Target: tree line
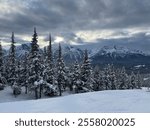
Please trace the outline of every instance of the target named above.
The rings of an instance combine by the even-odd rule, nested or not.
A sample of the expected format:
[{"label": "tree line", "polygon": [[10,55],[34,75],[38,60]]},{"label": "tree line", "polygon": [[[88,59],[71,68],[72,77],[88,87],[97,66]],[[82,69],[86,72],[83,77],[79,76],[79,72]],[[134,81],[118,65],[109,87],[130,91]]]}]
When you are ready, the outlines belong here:
[{"label": "tree line", "polygon": [[140,89],[142,85],[142,79],[139,73],[135,74],[132,71],[132,74],[127,74],[124,67],[120,68],[116,68],[112,65],[108,65],[103,69],[99,69],[99,67],[94,67],[96,68],[91,67],[91,64],[89,59],[87,50],[85,50],[84,55],[83,62],[80,64],[76,61],[69,67],[65,65],[63,58],[61,45],[59,44],[58,50],[58,54],[57,59],[54,59],[52,45],[51,35],[49,35],[49,44],[46,48],[45,46],[42,54],[40,50],[38,43],[38,35],[35,27],[34,32],[32,37],[31,48],[30,52],[25,54],[24,58],[20,59],[16,59],[16,49],[15,42],[16,44],[14,33],[12,33],[11,40],[11,44],[10,46],[8,58],[4,59],[2,46],[0,43],[0,90],[4,90],[6,86],[10,86],[14,95],[16,96],[21,94],[24,90],[25,94],[34,93],[36,99],[42,98],[42,95],[53,96],[61,96],[63,92],[68,91],[75,93],[79,93],[96,91],[109,90],[135,89]]}]

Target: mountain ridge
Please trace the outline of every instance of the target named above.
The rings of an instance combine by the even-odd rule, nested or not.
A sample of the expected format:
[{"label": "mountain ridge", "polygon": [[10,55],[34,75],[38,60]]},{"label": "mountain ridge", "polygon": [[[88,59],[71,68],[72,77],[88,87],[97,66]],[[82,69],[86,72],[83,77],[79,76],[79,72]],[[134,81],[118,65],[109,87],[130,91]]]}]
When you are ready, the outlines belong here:
[{"label": "mountain ridge", "polygon": [[[142,52],[144,51],[133,49],[135,50],[126,47],[120,46],[115,46],[117,45],[111,46],[105,46],[101,47],[97,45],[97,47],[90,47],[85,45],[87,44],[81,46],[79,45],[73,45],[65,43],[61,43],[62,48],[62,52],[65,63],[68,65],[74,64],[75,61],[77,61],[80,63],[82,63],[84,56],[84,50],[87,49],[89,54],[89,57],[91,61],[92,66],[98,66],[96,65],[104,66],[108,64],[113,64],[116,66],[124,66],[128,68],[134,68],[134,66],[140,65],[144,65],[144,68],[148,69],[150,66],[150,55],[146,53]],[[30,43],[26,43],[28,44],[23,44],[16,46],[16,55],[18,58],[22,58],[25,54],[30,52]],[[54,59],[57,59],[58,51],[58,45],[60,45],[55,43],[51,45],[53,50]],[[43,54],[43,48],[40,48],[40,50]],[[9,51],[7,49],[6,54],[7,56]]]}]

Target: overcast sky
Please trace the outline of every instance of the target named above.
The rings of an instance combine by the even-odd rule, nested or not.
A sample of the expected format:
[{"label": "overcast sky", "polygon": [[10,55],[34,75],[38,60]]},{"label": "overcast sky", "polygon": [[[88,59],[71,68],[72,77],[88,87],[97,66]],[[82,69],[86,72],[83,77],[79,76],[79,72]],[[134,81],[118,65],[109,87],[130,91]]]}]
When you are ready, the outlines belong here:
[{"label": "overcast sky", "polygon": [[14,31],[16,35],[17,42],[31,41],[31,36],[33,32],[33,28],[36,27],[39,35],[40,41],[44,43],[43,40],[45,40],[49,32],[54,36],[58,36],[54,39],[57,41],[63,40],[62,36],[66,39],[71,39],[76,42],[89,41],[93,41],[97,39],[131,37],[138,34],[142,34],[149,35],[150,33],[150,0],[0,0],[0,39],[2,39],[3,45],[10,41],[11,32]]}]

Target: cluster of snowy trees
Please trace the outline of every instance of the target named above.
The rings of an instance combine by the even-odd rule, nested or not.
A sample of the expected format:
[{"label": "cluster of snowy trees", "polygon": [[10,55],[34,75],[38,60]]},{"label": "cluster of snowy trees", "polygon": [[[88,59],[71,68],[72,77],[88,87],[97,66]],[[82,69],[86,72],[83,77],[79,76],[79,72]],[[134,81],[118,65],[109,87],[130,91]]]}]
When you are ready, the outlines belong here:
[{"label": "cluster of snowy trees", "polygon": [[64,63],[62,53],[61,46],[59,43],[58,56],[55,60],[52,51],[51,34],[49,37],[49,45],[43,49],[43,53],[39,50],[38,39],[38,35],[34,27],[34,33],[32,39],[31,45],[31,49],[29,54],[26,53],[23,59],[16,59],[15,41],[15,37],[13,32],[12,34],[11,41],[11,45],[9,51],[9,55],[7,59],[3,56],[2,50],[2,46],[0,44],[0,88],[1,90],[5,88],[5,86],[11,86],[15,96],[21,94],[23,90],[26,94],[30,93],[34,93],[36,99],[40,98],[44,95],[53,96],[57,96],[57,95],[61,96],[64,91],[70,91],[73,93],[78,93],[94,91],[108,90],[125,89],[135,89],[135,88],[139,89],[142,85],[142,80],[139,73],[135,75],[134,73],[127,75],[125,68],[119,69],[115,69],[113,65],[108,65],[101,71],[97,66],[93,69],[91,66],[87,50],[85,50],[82,65],[75,61],[72,66],[67,67]]}]

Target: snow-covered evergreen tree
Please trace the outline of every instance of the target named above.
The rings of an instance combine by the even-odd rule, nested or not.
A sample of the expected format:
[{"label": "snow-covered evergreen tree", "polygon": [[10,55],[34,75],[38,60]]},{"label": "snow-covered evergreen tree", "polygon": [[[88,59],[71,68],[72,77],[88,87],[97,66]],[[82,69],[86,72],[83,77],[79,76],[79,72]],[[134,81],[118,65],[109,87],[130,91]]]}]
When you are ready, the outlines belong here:
[{"label": "snow-covered evergreen tree", "polygon": [[3,71],[3,55],[1,42],[0,40],[0,72],[2,75]]},{"label": "snow-covered evergreen tree", "polygon": [[100,78],[100,74],[99,69],[94,69],[93,80],[94,80],[93,85],[93,90],[95,91],[99,91],[101,89]]},{"label": "snow-covered evergreen tree", "polygon": [[16,61],[15,54],[16,56],[15,52],[16,54],[15,49],[15,43],[14,32],[12,32],[11,41],[11,46],[9,52],[9,62],[8,60],[9,64],[8,63],[9,67],[7,71],[8,71],[8,77],[9,79],[8,80],[11,85],[13,85],[16,81],[15,82],[16,78]]},{"label": "snow-covered evergreen tree", "polygon": [[30,84],[30,90],[33,90],[35,93],[35,98],[37,99],[41,97],[42,89],[43,91],[42,85],[35,85],[35,81],[36,83],[39,82],[41,80],[43,80],[42,73],[43,66],[41,62],[41,56],[39,52],[38,37],[36,30],[36,28],[34,28],[34,32],[31,45],[31,49],[29,63],[30,64],[29,73],[28,83]]},{"label": "snow-covered evergreen tree", "polygon": [[115,70],[113,65],[108,64],[106,68],[105,69],[105,79],[106,89],[111,90],[115,90],[117,86],[117,84],[115,83],[117,83],[116,79],[116,75]]},{"label": "snow-covered evergreen tree", "polygon": [[114,90],[118,88],[118,83],[117,85],[118,81],[117,75],[115,69],[113,65],[109,65],[109,63],[104,69],[103,75],[102,78],[103,76],[102,80],[103,84],[103,88],[106,90]]},{"label": "snow-covered evergreen tree", "polygon": [[45,85],[44,90],[45,88],[45,95],[51,96],[55,96],[58,95],[58,88],[56,86],[56,79],[54,71],[55,67],[54,69],[53,55],[52,52],[52,48],[51,35],[49,35],[49,43],[48,47],[46,47],[45,53],[44,68],[43,73],[43,77]]},{"label": "snow-covered evergreen tree", "polygon": [[54,80],[54,70],[53,66],[54,68],[53,57],[52,51],[51,38],[51,34],[49,37],[49,44],[47,48],[46,55],[45,68],[43,74],[44,72],[44,80],[51,84],[53,84]]},{"label": "snow-covered evergreen tree", "polygon": [[34,28],[34,32],[31,45],[31,58],[33,59],[38,57],[39,55],[39,50],[38,39],[38,35],[36,31],[36,28]]},{"label": "snow-covered evergreen tree", "polygon": [[136,87],[136,77],[133,71],[130,76],[130,89],[135,89]]},{"label": "snow-covered evergreen tree", "polygon": [[59,92],[59,96],[63,95],[62,94],[62,90],[66,87],[65,84],[65,65],[63,60],[62,55],[61,45],[59,43],[59,49],[58,53],[59,51],[57,62],[57,80]]},{"label": "snow-covered evergreen tree", "polygon": [[4,67],[3,69],[4,66],[3,61],[3,57],[2,46],[0,42],[0,90],[3,90],[7,81],[6,80],[4,77]]},{"label": "snow-covered evergreen tree", "polygon": [[104,71],[100,70],[99,66],[97,66],[94,68],[93,75],[93,81],[94,79],[93,86],[93,90],[96,91],[100,91],[105,90],[104,81]]},{"label": "snow-covered evergreen tree", "polygon": [[16,52],[15,47],[16,49],[15,44],[16,42],[15,41],[14,32],[12,32],[11,41],[11,46],[9,51],[9,55],[8,68],[7,73],[8,71],[8,81],[11,86],[13,90],[13,93],[15,96],[21,94],[21,86],[19,86],[19,77],[20,79],[19,74],[19,68],[16,67],[18,67],[16,63]]},{"label": "snow-covered evergreen tree", "polygon": [[82,65],[81,68],[81,77],[83,89],[86,91],[92,91],[93,89],[93,80],[91,76],[92,76],[92,73],[91,64],[88,57],[88,53],[86,49],[84,55],[84,60]]},{"label": "snow-covered evergreen tree", "polygon": [[117,88],[117,80],[116,75],[113,64],[110,69],[110,74],[109,78],[110,82],[110,89],[112,90],[116,90]]},{"label": "snow-covered evergreen tree", "polygon": [[[104,79],[104,71],[100,71],[99,74],[99,91],[104,90],[105,90]],[[95,76],[95,78],[96,78],[96,77]]]},{"label": "snow-covered evergreen tree", "polygon": [[28,84],[28,80],[30,71],[29,72],[30,67],[29,64],[30,66],[29,61],[29,54],[25,53],[24,59],[22,63],[21,75],[22,85],[23,86],[25,87],[25,94],[29,93],[28,92],[28,86],[29,88]]},{"label": "snow-covered evergreen tree", "polygon": [[47,56],[49,64],[49,65],[53,65],[53,58],[52,45],[52,41],[51,34],[49,34],[49,44],[47,48]]},{"label": "snow-covered evergreen tree", "polygon": [[108,76],[107,78],[108,73],[107,68],[104,68],[103,73],[103,78],[102,76],[103,82],[103,86],[104,90],[108,90]]},{"label": "snow-covered evergreen tree", "polygon": [[141,89],[141,88],[143,85],[143,80],[139,72],[136,74],[136,87],[137,89]]},{"label": "snow-covered evergreen tree", "polygon": [[43,53],[45,54],[43,54],[46,61],[47,57],[47,48],[46,45],[43,49]]},{"label": "snow-covered evergreen tree", "polygon": [[[27,62],[25,62],[25,59],[21,61],[19,60],[15,61],[17,62],[16,65],[16,76],[15,89],[17,85],[19,87],[17,91],[20,90],[21,90],[22,87],[25,87],[26,88],[27,72],[27,69],[26,71],[27,68],[24,68],[27,66]],[[25,92],[27,95],[27,91],[25,88]],[[26,55],[25,56],[26,58]]]},{"label": "snow-covered evergreen tree", "polygon": [[76,93],[80,93],[78,92],[82,89],[81,84],[82,86],[81,76],[81,72],[79,64],[78,65],[77,60],[74,65],[72,78],[73,82],[73,88],[75,92]]},{"label": "snow-covered evergreen tree", "polygon": [[126,72],[125,68],[124,66],[121,70],[119,69],[118,73],[117,71],[118,75],[117,77],[118,81],[118,89],[128,89],[129,87],[129,78]]},{"label": "snow-covered evergreen tree", "polygon": [[73,91],[73,80],[72,82],[73,75],[71,66],[69,67],[65,67],[65,71],[64,80],[65,78],[64,83],[64,91],[67,91],[69,89],[71,91]]},{"label": "snow-covered evergreen tree", "polygon": [[22,68],[21,63],[18,59],[18,61],[16,61],[16,71],[15,69],[16,77],[16,81],[17,85],[21,86],[22,82],[22,79],[21,74],[22,74],[21,70]]}]

